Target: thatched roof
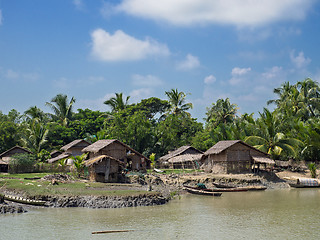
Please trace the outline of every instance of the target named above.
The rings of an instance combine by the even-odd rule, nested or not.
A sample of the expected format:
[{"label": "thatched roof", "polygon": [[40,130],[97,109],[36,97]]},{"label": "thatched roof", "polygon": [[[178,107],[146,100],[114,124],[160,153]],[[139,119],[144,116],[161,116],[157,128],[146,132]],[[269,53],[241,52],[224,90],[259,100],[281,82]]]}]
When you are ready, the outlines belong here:
[{"label": "thatched roof", "polygon": [[253,158],[254,162],[263,163],[274,165],[275,163],[275,161],[271,159],[266,157],[252,156],[252,160]]},{"label": "thatched roof", "polygon": [[232,146],[239,143],[250,148],[254,150],[262,153],[268,156],[268,154],[259,150],[248,144],[240,140],[228,140],[224,141],[220,141],[217,143],[212,147],[205,152],[204,155],[219,154],[221,153]]},{"label": "thatched roof", "polygon": [[0,164],[3,165],[8,165],[8,163],[0,159]]},{"label": "thatched roof", "polygon": [[83,149],[82,148],[82,152],[90,152],[97,153],[104,148],[114,143],[115,143],[119,144],[123,146],[127,149],[134,153],[142,158],[143,158],[150,161],[149,159],[140,153],[133,149],[127,145],[116,139],[105,139],[103,140],[99,140],[96,142],[88,146]]},{"label": "thatched roof", "polygon": [[101,155],[96,157],[95,157],[84,162],[85,166],[88,167],[94,164],[96,164],[100,162],[104,159],[110,159],[116,161],[121,164],[123,164],[125,163],[117,159],[107,155]]},{"label": "thatched roof", "polygon": [[91,143],[83,139],[78,139],[76,140],[75,140],[66,145],[62,147],[61,146],[61,150],[67,151],[69,149],[76,146],[77,145],[81,143],[83,143],[88,146],[88,145],[92,144]]},{"label": "thatched roof", "polygon": [[[191,146],[183,146],[179,148],[174,151],[171,152],[159,158],[159,161],[167,161],[172,158],[182,154],[189,149],[191,149],[197,152],[202,155],[203,153],[203,152]],[[190,155],[192,155],[191,153]],[[198,155],[197,153],[196,155]]]},{"label": "thatched roof", "polygon": [[15,149],[19,149],[26,153],[27,153],[31,154],[32,152],[27,149],[24,148],[19,146],[15,146],[6,151],[0,154],[0,158],[5,156],[9,154],[11,154],[9,153],[15,150]]},{"label": "thatched roof", "polygon": [[63,153],[57,156],[57,157],[46,160],[49,162],[47,163],[53,163],[62,159],[66,159],[67,158],[72,154],[68,153]]},{"label": "thatched roof", "polygon": [[185,154],[181,155],[175,156],[169,159],[168,162],[171,163],[179,163],[191,161],[200,161],[203,154]]}]

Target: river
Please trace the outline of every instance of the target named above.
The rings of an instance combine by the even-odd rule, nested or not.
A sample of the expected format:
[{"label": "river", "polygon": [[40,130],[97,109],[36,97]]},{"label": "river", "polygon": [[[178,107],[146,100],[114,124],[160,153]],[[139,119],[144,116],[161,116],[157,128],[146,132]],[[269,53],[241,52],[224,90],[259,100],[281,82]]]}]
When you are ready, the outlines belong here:
[{"label": "river", "polygon": [[[113,209],[63,208],[50,208],[30,209],[28,213],[0,215],[0,224],[1,228],[0,239],[10,240],[35,239],[120,239],[246,239],[319,239],[320,233],[319,219],[320,209],[320,189],[283,189],[281,190],[269,190],[262,192],[247,192],[225,193],[220,197],[199,196],[187,194],[176,198],[165,205],[159,206]],[[101,234],[92,234],[93,231],[102,231],[105,230],[136,230],[132,232]]]}]

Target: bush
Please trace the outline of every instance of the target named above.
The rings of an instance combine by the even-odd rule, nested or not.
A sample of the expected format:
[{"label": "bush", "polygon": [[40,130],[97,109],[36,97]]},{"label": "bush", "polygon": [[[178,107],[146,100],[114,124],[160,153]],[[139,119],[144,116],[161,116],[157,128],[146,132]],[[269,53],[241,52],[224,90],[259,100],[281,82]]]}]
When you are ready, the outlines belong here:
[{"label": "bush", "polygon": [[34,163],[35,165],[36,160],[35,156],[31,154],[15,154],[12,158],[9,163],[9,173],[25,173],[32,172],[34,168]]}]

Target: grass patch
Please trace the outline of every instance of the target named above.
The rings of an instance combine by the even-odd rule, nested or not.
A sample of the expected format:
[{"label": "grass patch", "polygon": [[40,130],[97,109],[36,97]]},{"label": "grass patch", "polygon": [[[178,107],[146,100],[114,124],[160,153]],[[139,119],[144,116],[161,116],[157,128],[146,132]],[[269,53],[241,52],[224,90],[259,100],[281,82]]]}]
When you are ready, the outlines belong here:
[{"label": "grass patch", "polygon": [[115,184],[105,183],[89,182],[91,183],[76,181],[72,182],[60,183],[57,185],[52,185],[50,181],[38,180],[27,180],[23,178],[42,177],[49,174],[43,173],[40,174],[32,173],[30,174],[18,174],[0,175],[0,193],[2,189],[22,192],[28,196],[39,196],[43,195],[56,196],[135,196],[144,194],[153,195],[159,193],[142,190],[130,189],[134,185],[126,184]]}]

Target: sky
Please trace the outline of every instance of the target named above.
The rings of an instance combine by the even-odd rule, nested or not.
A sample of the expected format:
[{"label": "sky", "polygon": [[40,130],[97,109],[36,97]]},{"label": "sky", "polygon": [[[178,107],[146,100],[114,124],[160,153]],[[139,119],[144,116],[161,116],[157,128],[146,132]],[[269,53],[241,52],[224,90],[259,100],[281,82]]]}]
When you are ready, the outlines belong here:
[{"label": "sky", "polygon": [[47,112],[51,111],[45,104],[58,94],[65,94],[76,99],[75,108],[107,111],[111,109],[102,102],[121,92],[126,96],[130,96],[129,103],[136,103],[145,98],[154,97],[166,99],[165,91],[176,89],[188,93],[187,101],[193,103],[194,108],[190,111],[193,117],[202,121],[208,108],[219,98],[229,98],[231,103],[238,104],[238,114],[262,112],[268,100],[276,98],[272,90],[287,81],[293,84],[309,77],[316,81],[320,80],[320,2],[316,0],[201,0],[75,0],[0,0],[0,111],[6,114],[13,108],[22,113],[32,106],[36,106]]}]

